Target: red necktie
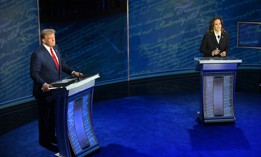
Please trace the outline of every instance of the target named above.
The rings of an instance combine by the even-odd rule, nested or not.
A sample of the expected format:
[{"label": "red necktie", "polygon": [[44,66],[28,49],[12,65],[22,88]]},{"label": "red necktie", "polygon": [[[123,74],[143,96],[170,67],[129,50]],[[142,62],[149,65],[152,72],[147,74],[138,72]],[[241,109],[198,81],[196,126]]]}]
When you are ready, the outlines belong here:
[{"label": "red necktie", "polygon": [[59,72],[60,68],[57,58],[55,57],[57,56],[55,56],[53,51],[51,47],[50,49],[51,55],[55,63],[58,70]]}]

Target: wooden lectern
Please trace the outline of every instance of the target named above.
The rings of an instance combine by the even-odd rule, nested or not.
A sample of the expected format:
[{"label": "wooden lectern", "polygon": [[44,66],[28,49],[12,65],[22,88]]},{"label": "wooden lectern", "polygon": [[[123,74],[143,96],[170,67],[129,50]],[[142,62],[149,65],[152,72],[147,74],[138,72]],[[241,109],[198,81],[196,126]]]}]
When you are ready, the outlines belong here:
[{"label": "wooden lectern", "polygon": [[97,140],[93,130],[92,121],[92,109],[93,95],[95,80],[100,77],[98,74],[93,76],[88,77],[76,78],[70,78],[59,81],[52,84],[54,89],[53,91],[56,97],[56,115],[55,119],[56,133],[58,145],[60,156],[67,157],[80,157],[85,156],[99,149],[100,147]]},{"label": "wooden lectern", "polygon": [[199,70],[201,73],[201,85],[202,103],[200,119],[205,123],[214,122],[235,122],[234,109],[234,100],[236,81],[236,75],[237,69],[242,60],[238,59],[228,58],[208,58],[202,57],[204,58],[194,58],[197,62],[197,66],[196,70]]}]

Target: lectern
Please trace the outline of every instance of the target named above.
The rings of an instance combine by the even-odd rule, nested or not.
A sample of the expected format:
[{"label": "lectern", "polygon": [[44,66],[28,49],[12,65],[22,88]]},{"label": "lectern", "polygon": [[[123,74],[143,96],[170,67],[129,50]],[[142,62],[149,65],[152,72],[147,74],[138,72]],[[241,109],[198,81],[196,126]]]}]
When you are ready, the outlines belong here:
[{"label": "lectern", "polygon": [[95,82],[95,79],[99,78],[99,74],[88,77],[74,78],[69,78],[53,83],[52,84],[54,89],[53,91],[56,98],[56,106],[55,110],[56,114],[55,120],[56,132],[57,139],[60,156],[67,157],[78,157],[85,156],[99,149],[100,147],[97,140],[93,129],[92,120],[92,110],[93,94]]},{"label": "lectern", "polygon": [[208,58],[202,57],[204,58],[194,58],[197,62],[196,70],[201,71],[201,84],[202,104],[200,118],[204,123],[217,122],[235,122],[234,107],[235,88],[236,84],[236,75],[238,66],[242,63],[242,60],[233,58]]}]

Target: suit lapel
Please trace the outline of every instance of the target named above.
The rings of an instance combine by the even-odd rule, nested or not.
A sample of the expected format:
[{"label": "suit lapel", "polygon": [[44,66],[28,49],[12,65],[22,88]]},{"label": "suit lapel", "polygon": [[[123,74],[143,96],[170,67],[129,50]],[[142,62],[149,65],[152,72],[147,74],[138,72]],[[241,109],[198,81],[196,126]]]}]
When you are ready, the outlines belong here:
[{"label": "suit lapel", "polygon": [[61,58],[59,50],[56,45],[53,47],[53,48],[55,52],[59,62],[60,70],[62,68],[61,66],[62,62],[61,64]]},{"label": "suit lapel", "polygon": [[211,38],[214,43],[218,44],[216,37],[214,33],[215,32],[211,33]]},{"label": "suit lapel", "polygon": [[59,63],[61,59],[59,50],[58,50],[57,46],[54,46],[53,48],[55,52],[57,57],[58,57]]},{"label": "suit lapel", "polygon": [[54,61],[52,57],[46,48],[42,45],[43,53],[43,54],[45,57],[45,62],[49,62],[47,63],[51,66],[53,66],[51,67],[57,69]]},{"label": "suit lapel", "polygon": [[221,37],[220,38],[219,43],[220,45],[223,41],[224,35],[225,34],[221,33]]}]

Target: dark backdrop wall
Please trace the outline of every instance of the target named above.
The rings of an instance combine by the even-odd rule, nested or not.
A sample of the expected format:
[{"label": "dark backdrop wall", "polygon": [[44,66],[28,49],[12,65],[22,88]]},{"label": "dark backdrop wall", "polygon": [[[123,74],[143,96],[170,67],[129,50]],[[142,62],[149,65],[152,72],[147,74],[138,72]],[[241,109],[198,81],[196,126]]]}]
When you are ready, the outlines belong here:
[{"label": "dark backdrop wall", "polygon": [[32,83],[30,79],[29,72],[29,66],[30,56],[33,49],[37,47],[39,43],[38,30],[38,15],[37,0],[1,0],[0,3],[0,109],[1,105],[17,101],[23,99],[27,98],[32,97]]},{"label": "dark backdrop wall", "polygon": [[218,1],[210,0],[166,0],[162,1],[154,0],[145,0],[141,1],[129,0],[130,20],[130,77],[133,78],[151,76],[160,74],[164,75],[165,74],[194,70],[194,57],[202,56],[199,51],[201,41],[204,34],[208,29],[211,18],[218,16],[222,18],[226,29],[229,33],[231,50],[228,55],[230,57],[234,57],[242,59],[243,63],[240,68],[249,65],[252,67],[260,67],[261,63],[261,49],[247,49],[237,48],[237,21],[261,21],[261,8],[260,1],[256,0],[245,1],[229,0]]},{"label": "dark backdrop wall", "polygon": [[50,10],[46,7],[53,4],[53,1],[40,0],[40,5],[42,9],[40,13],[41,25],[41,29],[48,28],[52,28],[56,30],[56,38],[57,44],[62,48],[63,56],[68,65],[86,74],[94,74],[98,73],[102,76],[96,81],[101,84],[106,83],[106,84],[117,81],[126,81],[128,76],[127,71],[127,55],[126,50],[127,42],[126,23],[127,7],[126,0],[109,0],[87,1],[75,0],[77,1],[63,1],[62,4],[56,1],[55,8],[56,9]]},{"label": "dark backdrop wall", "polygon": [[[88,1],[78,0],[72,1],[66,0],[62,1],[40,0],[40,28],[53,28],[57,30],[56,39],[63,51],[62,55],[69,65],[87,74],[93,74],[100,73],[101,77],[97,81],[98,85],[108,84],[112,83],[149,77],[181,73],[187,73],[194,72],[194,57],[201,56],[199,49],[200,43],[203,36],[208,27],[210,19],[216,16],[222,17],[226,28],[230,35],[230,42],[231,50],[228,56],[242,59],[243,63],[239,68],[260,69],[261,63],[261,49],[241,48],[237,48],[237,25],[238,21],[250,21],[261,22],[261,8],[259,0],[242,1],[230,0],[217,1],[201,0],[141,0],[143,1],[129,0],[107,0]],[[36,2],[26,1],[1,1],[1,15],[1,19],[10,20],[16,22],[12,24],[8,22],[1,23],[1,27],[8,31],[3,32],[1,28],[1,85],[0,91],[1,95],[0,102],[5,102],[31,95],[31,81],[28,70],[29,58],[32,52],[37,46],[37,17]],[[22,43],[16,39],[7,47],[2,46],[7,41],[7,37],[13,35],[17,29],[9,30],[13,25],[22,23],[23,25],[18,29],[24,33],[20,35],[29,35],[25,31],[33,32],[30,37],[22,38],[30,44],[25,50]],[[10,12],[6,16],[6,11],[2,7],[8,4]],[[18,80],[23,80],[15,85],[9,85]],[[28,27],[30,24],[30,20],[34,23],[33,27]],[[32,15],[28,16],[28,10],[31,10]],[[12,61],[16,66],[11,65]],[[13,53],[15,57],[9,55]]]}]

